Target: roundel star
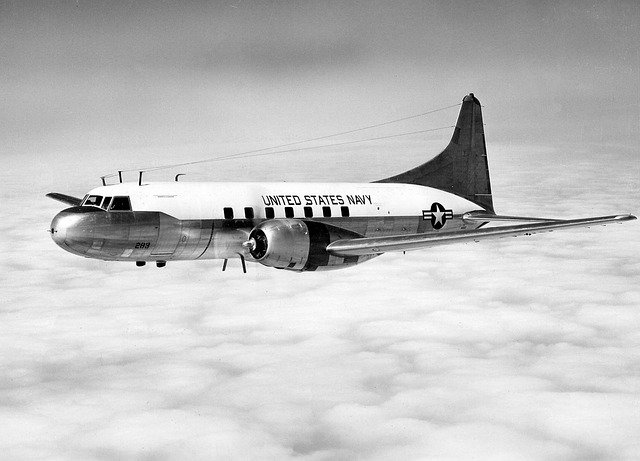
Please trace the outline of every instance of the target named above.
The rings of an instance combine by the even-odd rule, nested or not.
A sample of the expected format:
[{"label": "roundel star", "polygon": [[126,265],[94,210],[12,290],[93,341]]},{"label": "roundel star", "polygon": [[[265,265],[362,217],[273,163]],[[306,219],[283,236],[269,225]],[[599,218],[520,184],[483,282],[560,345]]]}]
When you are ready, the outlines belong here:
[{"label": "roundel star", "polygon": [[430,210],[423,210],[423,219],[425,220],[430,219],[432,227],[437,230],[441,229],[445,224],[447,220],[453,217],[453,210],[446,210],[444,206],[437,202],[433,202],[431,206]]}]

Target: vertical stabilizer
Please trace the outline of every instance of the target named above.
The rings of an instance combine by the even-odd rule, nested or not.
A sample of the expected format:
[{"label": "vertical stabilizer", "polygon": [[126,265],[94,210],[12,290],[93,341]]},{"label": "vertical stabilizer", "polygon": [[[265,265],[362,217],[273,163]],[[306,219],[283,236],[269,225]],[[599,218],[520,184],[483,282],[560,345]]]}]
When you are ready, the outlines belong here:
[{"label": "vertical stabilizer", "polygon": [[385,183],[406,183],[432,187],[453,193],[481,206],[490,212],[494,212],[492,199],[481,108],[480,101],[471,93],[464,97],[455,129],[451,140],[447,147],[438,156],[419,166],[403,173],[376,182]]}]

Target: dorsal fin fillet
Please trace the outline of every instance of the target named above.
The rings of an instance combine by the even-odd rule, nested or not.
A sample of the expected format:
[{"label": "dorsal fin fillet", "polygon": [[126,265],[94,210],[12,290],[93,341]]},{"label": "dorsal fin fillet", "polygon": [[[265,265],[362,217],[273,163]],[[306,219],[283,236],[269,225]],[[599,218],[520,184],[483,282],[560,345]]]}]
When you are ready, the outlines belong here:
[{"label": "dorsal fin fillet", "polygon": [[464,97],[457,122],[450,143],[438,156],[417,167],[403,173],[375,182],[384,183],[405,183],[432,187],[452,193],[462,197],[481,206],[489,212],[494,212],[489,175],[481,107],[479,100],[471,93]]}]

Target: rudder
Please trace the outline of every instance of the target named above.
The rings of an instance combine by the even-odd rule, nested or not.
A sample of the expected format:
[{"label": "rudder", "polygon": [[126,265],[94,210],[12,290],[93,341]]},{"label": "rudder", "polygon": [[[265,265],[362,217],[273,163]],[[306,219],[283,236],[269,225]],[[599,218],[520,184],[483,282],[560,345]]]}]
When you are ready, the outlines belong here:
[{"label": "rudder", "polygon": [[395,176],[377,181],[379,183],[401,183],[414,184],[431,187],[446,191],[462,197],[481,206],[490,212],[494,213],[489,175],[483,122],[480,101],[471,93],[464,97],[454,132],[451,140],[447,147],[436,157],[417,167]]}]

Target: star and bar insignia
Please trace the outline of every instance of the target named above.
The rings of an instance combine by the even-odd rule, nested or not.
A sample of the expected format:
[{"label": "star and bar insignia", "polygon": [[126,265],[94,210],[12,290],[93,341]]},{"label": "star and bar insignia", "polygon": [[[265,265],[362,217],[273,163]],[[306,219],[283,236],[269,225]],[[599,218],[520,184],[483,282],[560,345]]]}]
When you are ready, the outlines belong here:
[{"label": "star and bar insignia", "polygon": [[423,220],[431,220],[431,224],[433,228],[437,230],[442,228],[445,224],[447,219],[453,219],[453,210],[446,210],[439,202],[434,202],[431,206],[430,210],[423,210]]}]

